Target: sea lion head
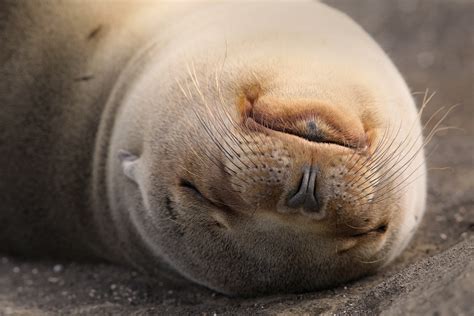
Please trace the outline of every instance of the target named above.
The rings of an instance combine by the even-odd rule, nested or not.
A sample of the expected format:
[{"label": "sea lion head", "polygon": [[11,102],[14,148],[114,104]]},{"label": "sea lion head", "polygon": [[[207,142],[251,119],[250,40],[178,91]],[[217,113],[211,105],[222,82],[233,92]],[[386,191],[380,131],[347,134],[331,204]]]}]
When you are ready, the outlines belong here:
[{"label": "sea lion head", "polygon": [[[108,149],[108,197],[115,225],[119,231],[120,244],[132,263],[154,265],[161,260],[192,280],[223,293],[245,295],[274,292],[294,292],[318,289],[342,283],[372,272],[385,265],[399,254],[410,238],[423,212],[425,191],[424,176],[423,140],[414,103],[403,80],[380,48],[359,28],[345,16],[320,4],[302,5],[278,4],[261,11],[249,4],[228,12],[221,7],[192,15],[193,29],[185,22],[167,31],[180,36],[167,42],[166,47],[154,47],[144,53],[133,81],[126,84],[119,103]],[[284,21],[277,18],[285,13]]]}]

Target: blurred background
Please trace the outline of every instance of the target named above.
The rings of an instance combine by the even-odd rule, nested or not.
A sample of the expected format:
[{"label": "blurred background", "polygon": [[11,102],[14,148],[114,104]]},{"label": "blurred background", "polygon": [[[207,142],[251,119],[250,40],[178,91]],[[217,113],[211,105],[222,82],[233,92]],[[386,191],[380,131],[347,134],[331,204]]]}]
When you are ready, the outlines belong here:
[{"label": "blurred background", "polygon": [[159,280],[151,280],[134,272],[104,265],[90,265],[74,263],[33,262],[7,257],[0,258],[0,314],[30,315],[57,314],[101,315],[196,314],[204,315],[239,314],[380,314],[473,315],[474,275],[474,0],[326,0],[328,4],[345,12],[371,34],[393,60],[407,81],[416,98],[420,105],[424,91],[436,92],[424,116],[425,121],[438,108],[460,104],[449,116],[444,125],[458,128],[439,133],[429,148],[439,147],[428,160],[430,168],[448,168],[444,170],[432,170],[429,174],[429,189],[427,213],[410,247],[397,262],[378,274],[332,290],[296,295],[273,296],[253,299],[233,299],[214,293],[173,275],[163,275]]}]

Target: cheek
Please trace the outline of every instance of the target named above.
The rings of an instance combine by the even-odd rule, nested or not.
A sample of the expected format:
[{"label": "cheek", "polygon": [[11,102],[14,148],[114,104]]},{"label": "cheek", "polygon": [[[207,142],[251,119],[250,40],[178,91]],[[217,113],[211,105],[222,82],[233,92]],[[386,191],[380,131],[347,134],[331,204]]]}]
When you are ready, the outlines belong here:
[{"label": "cheek", "polygon": [[423,215],[425,207],[425,194],[422,187],[407,188],[406,194],[402,196],[400,203],[398,212],[400,212],[400,217],[396,219],[398,226],[397,236],[394,243],[393,251],[391,256],[391,260],[400,254],[408,244],[414,235]]},{"label": "cheek", "polygon": [[397,252],[396,250],[397,255],[407,246],[409,242],[412,238],[415,232],[417,227],[417,223],[415,219],[412,214],[408,214],[408,211],[401,222],[400,231],[398,238],[399,242],[399,246],[397,248]]}]

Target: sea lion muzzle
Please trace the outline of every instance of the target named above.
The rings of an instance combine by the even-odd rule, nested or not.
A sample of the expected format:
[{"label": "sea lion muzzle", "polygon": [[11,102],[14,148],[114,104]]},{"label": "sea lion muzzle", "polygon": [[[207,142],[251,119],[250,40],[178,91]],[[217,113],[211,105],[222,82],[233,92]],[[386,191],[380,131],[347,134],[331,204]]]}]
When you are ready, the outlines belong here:
[{"label": "sea lion muzzle", "polygon": [[367,141],[366,129],[360,119],[352,114],[339,111],[337,106],[333,104],[327,104],[316,100],[275,98],[264,95],[257,99],[248,99],[244,108],[242,115],[244,119],[251,119],[256,123],[266,128],[276,131],[296,136],[314,143],[328,143],[356,149],[363,149],[367,147]]},{"label": "sea lion muzzle", "polygon": [[303,169],[303,173],[298,191],[288,199],[287,205],[292,208],[302,208],[305,212],[312,213],[314,218],[315,213],[316,214],[320,215],[316,218],[320,219],[325,216],[320,207],[320,202],[318,201],[316,189],[317,184],[317,180],[318,168],[315,166],[305,166]]}]

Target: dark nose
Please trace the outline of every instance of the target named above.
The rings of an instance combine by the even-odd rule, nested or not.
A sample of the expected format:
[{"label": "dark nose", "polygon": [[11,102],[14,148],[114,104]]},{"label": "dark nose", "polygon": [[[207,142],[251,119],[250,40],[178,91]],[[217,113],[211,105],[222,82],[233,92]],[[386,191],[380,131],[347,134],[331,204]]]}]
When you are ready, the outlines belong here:
[{"label": "dark nose", "polygon": [[304,212],[309,214],[313,217],[317,219],[322,219],[325,215],[321,210],[319,201],[318,201],[316,189],[316,185],[318,170],[317,166],[304,166],[303,171],[298,191],[294,194],[290,194],[287,205],[292,208],[301,208]]}]

